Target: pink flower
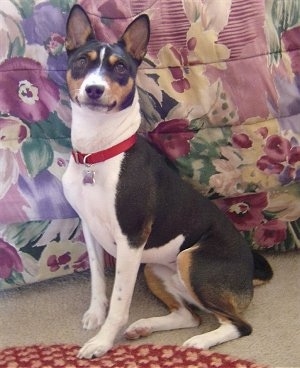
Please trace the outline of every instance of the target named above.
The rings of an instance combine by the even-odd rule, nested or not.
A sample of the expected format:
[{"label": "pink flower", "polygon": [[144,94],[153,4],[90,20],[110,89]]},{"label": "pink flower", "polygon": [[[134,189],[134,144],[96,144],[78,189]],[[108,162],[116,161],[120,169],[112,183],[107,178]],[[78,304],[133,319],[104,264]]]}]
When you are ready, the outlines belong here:
[{"label": "pink flower", "polygon": [[260,134],[263,138],[266,138],[268,134],[268,128],[266,127],[262,127],[258,129],[257,129],[256,133]]},{"label": "pink flower", "polygon": [[34,122],[46,119],[53,110],[55,110],[59,100],[59,94],[58,87],[48,77],[43,69],[41,64],[31,59],[23,57],[16,57],[7,60],[0,65],[0,110],[6,113],[10,114],[28,122]]},{"label": "pink flower", "polygon": [[60,269],[61,266],[67,267],[66,266],[71,260],[70,252],[66,252],[60,256],[52,255],[48,258],[47,262],[47,266],[50,268],[51,272],[54,272]]},{"label": "pink flower", "polygon": [[232,138],[232,142],[235,147],[244,148],[248,148],[252,147],[252,141],[247,134],[241,133],[239,134],[233,134]]},{"label": "pink flower", "polygon": [[53,34],[52,33],[47,41],[45,46],[48,52],[52,55],[58,55],[61,53],[64,46],[64,39],[60,34],[54,33]]},{"label": "pink flower", "polygon": [[174,47],[173,46],[169,49],[173,54],[175,58],[179,62],[180,66],[176,66],[168,68],[171,73],[173,80],[171,83],[172,86],[177,93],[182,93],[186,90],[189,90],[191,87],[190,83],[184,74],[188,74],[188,60],[187,55],[188,53],[186,49],[183,49],[179,51]]},{"label": "pink flower", "polygon": [[88,254],[89,253],[85,252],[74,262],[73,267],[75,271],[83,271],[88,269],[89,267],[89,263]]},{"label": "pink flower", "polygon": [[293,146],[290,150],[288,154],[288,163],[292,165],[293,165],[298,162],[300,162],[300,146]]},{"label": "pink flower", "polygon": [[291,148],[291,143],[286,139],[280,136],[276,135],[272,135],[268,137],[264,150],[266,154],[270,159],[271,161],[276,162],[282,162],[286,160],[288,156],[289,152]]},{"label": "pink flower", "polygon": [[280,174],[284,168],[284,165],[280,163],[276,162],[275,162],[269,157],[265,155],[261,157],[260,157],[257,162],[256,164],[259,169],[267,174]]},{"label": "pink flower", "polygon": [[22,272],[24,268],[20,257],[16,249],[2,239],[0,239],[0,278],[5,279],[9,278],[11,275],[13,271],[20,272]]},{"label": "pink flower", "polygon": [[287,227],[286,223],[281,221],[277,219],[274,219],[267,222],[260,224],[255,230],[254,235],[254,239],[258,245],[267,248],[273,247],[274,245],[279,243],[285,240],[286,238],[286,233]]},{"label": "pink flower", "polygon": [[190,151],[190,147],[189,140],[193,138],[194,134],[192,131],[188,130],[188,121],[183,119],[173,119],[168,121],[162,122],[152,131],[148,133],[150,140],[165,154],[171,159],[174,160],[180,157],[187,155]]},{"label": "pink flower", "polygon": [[267,197],[266,193],[258,193],[256,194],[252,194],[229,198],[224,198],[216,200],[216,203],[220,209],[221,208],[232,221],[238,230],[244,231],[245,230],[250,230],[262,223],[264,216],[262,212],[267,205]]},{"label": "pink flower", "polygon": [[171,73],[174,80],[171,83],[172,86],[176,92],[181,93],[182,93],[190,88],[190,84],[187,78],[185,78],[182,70],[181,67],[169,67],[169,69]]},{"label": "pink flower", "polygon": [[287,139],[277,135],[273,135],[268,137],[264,150],[266,154],[262,156],[258,159],[256,164],[259,169],[267,174],[277,174],[281,183],[284,185],[288,184],[293,181],[298,181],[299,179],[300,171],[298,165],[296,164],[300,162],[300,146],[295,146]]},{"label": "pink flower", "polygon": [[[116,41],[122,33],[126,27],[128,23],[128,18],[130,18],[134,15],[131,12],[133,11],[131,7],[126,2],[120,1],[116,2],[99,0],[92,1],[88,0],[78,0],[78,3],[90,14],[92,14],[94,19],[92,21],[94,30],[96,35],[101,41],[105,42],[109,42]],[[114,13],[114,17],[110,16]]]}]

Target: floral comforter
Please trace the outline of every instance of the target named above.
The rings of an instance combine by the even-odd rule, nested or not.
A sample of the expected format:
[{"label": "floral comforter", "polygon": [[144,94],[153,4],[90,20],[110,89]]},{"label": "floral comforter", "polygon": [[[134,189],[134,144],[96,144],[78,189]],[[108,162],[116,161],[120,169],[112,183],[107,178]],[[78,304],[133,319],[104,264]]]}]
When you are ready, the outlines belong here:
[{"label": "floral comforter", "polygon": [[68,12],[75,2],[80,3],[92,16],[96,34],[105,41],[116,40],[133,17],[140,13],[146,13],[151,17],[152,32],[148,54],[139,72],[138,81],[143,118],[141,132],[176,164],[182,175],[219,206],[225,212],[254,248],[282,250],[298,249],[300,242],[300,49],[300,4],[299,0],[99,0],[1,0],[0,19],[0,210],[0,289],[32,282],[88,268],[88,261],[79,219],[63,196],[61,178],[68,162],[70,151],[70,106],[65,84],[66,54],[64,48],[65,25]]}]

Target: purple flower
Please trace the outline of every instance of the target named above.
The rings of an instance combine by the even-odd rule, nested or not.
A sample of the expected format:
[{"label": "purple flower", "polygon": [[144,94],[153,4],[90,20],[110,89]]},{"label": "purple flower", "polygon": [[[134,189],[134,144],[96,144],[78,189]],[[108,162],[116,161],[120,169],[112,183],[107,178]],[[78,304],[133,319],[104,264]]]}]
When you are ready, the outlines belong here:
[{"label": "purple flower", "polygon": [[52,81],[48,79],[46,74],[43,70],[41,64],[29,58],[24,58],[18,57],[7,60],[0,65],[0,111],[10,114],[28,122],[34,122],[46,119],[51,111],[55,110],[57,104],[59,100],[59,92],[57,87]]},{"label": "purple flower", "polygon": [[15,248],[13,247],[2,239],[0,239],[0,278],[5,279],[6,279],[10,277],[13,271],[20,272],[24,271],[23,270],[23,265],[20,257]]},{"label": "purple flower", "polygon": [[60,86],[64,86],[66,83],[67,53],[63,51],[64,43],[64,38],[58,34],[54,34],[48,39],[48,43],[45,46],[49,54],[47,62],[48,70],[49,77],[56,83]]},{"label": "purple flower", "polygon": [[281,184],[285,185],[290,183],[293,181],[299,181],[299,172],[300,152],[300,147],[297,140],[292,138],[290,141],[280,136],[276,135],[270,135],[267,140],[264,149],[265,154],[258,159],[256,164],[259,169],[267,174],[277,174]]},{"label": "purple flower", "polygon": [[26,18],[21,22],[25,35],[28,44],[37,44],[46,46],[55,34],[56,37],[65,35],[65,27],[67,16],[67,14],[64,14],[60,9],[55,7],[48,2],[44,2],[36,6],[35,7],[31,17]]},{"label": "purple flower", "polygon": [[32,16],[27,18],[22,21],[22,25],[28,44],[36,44],[43,45],[47,51],[49,56],[48,57],[47,64],[49,71],[49,77],[61,86],[65,84],[65,73],[67,62],[66,52],[64,50],[65,28],[67,15],[65,14],[59,9],[47,2],[35,6]]},{"label": "purple flower", "polygon": [[32,179],[19,176],[19,182],[18,180],[19,189],[28,202],[32,212],[30,215],[32,219],[42,220],[62,218],[72,218],[77,217],[75,212],[65,199],[62,188],[61,182],[47,170],[44,170],[37,175]]},{"label": "purple flower", "polygon": [[49,69],[48,74],[51,79],[60,86],[65,86],[66,82],[66,73],[67,57],[66,53],[60,53],[62,54],[54,55],[50,54],[48,58],[47,64]]}]

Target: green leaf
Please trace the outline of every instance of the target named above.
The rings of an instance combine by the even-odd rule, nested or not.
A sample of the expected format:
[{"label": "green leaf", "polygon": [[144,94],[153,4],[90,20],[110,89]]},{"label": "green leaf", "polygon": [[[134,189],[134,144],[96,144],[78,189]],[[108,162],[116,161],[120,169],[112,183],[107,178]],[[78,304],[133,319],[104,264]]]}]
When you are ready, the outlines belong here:
[{"label": "green leaf", "polygon": [[26,246],[20,249],[23,253],[26,253],[33,257],[36,261],[39,261],[43,252],[43,251],[46,247],[46,245],[44,246],[34,246],[34,244],[32,243],[28,243]]},{"label": "green leaf", "polygon": [[195,132],[199,132],[198,131],[203,129],[209,126],[210,124],[209,118],[207,114],[206,114],[201,117],[197,118],[191,120],[189,125],[189,129]]},{"label": "green leaf", "polygon": [[138,88],[140,101],[142,107],[141,112],[143,116],[146,123],[146,127],[142,127],[142,130],[149,131],[147,130],[152,130],[154,125],[161,120],[161,116],[160,113],[161,107],[159,103],[155,97],[140,88]]},{"label": "green leaf", "polygon": [[53,162],[54,156],[53,150],[48,140],[42,139],[35,139],[29,138],[24,142],[22,146],[22,150],[23,158],[27,168],[29,174],[34,177],[42,171],[50,167]]},{"label": "green leaf", "polygon": [[264,216],[267,220],[271,220],[279,217],[278,216],[277,214],[281,212],[280,211],[278,212],[272,212],[265,210],[261,212],[265,215]]},{"label": "green leaf", "polygon": [[19,249],[28,245],[29,244],[35,244],[41,237],[45,232],[51,221],[30,221],[30,222],[15,224],[5,226],[3,232],[3,237],[8,243],[13,244]]},{"label": "green leaf", "polygon": [[35,5],[35,0],[11,0],[11,2],[15,5],[22,17],[23,18],[27,18],[31,16],[33,12],[33,9]]},{"label": "green leaf", "polygon": [[14,271],[13,270],[9,278],[5,279],[5,282],[10,285],[13,286],[20,286],[25,284],[25,281],[23,277],[22,273],[21,273]]},{"label": "green leaf", "polygon": [[171,97],[163,91],[162,92],[162,102],[161,111],[160,113],[162,118],[165,119],[170,111],[177,105],[178,105],[178,101],[177,101]]},{"label": "green leaf", "polygon": [[70,137],[70,128],[66,126],[58,116],[56,112],[50,113],[47,119],[30,125],[31,136],[32,138],[55,139],[64,139]]},{"label": "green leaf", "polygon": [[8,59],[9,58],[20,56],[23,56],[25,51],[25,46],[21,39],[20,38],[16,38],[11,42],[9,51],[8,55]]},{"label": "green leaf", "polygon": [[75,4],[76,0],[50,0],[50,3],[54,6],[62,10],[62,11],[69,12],[69,11],[74,4]]}]

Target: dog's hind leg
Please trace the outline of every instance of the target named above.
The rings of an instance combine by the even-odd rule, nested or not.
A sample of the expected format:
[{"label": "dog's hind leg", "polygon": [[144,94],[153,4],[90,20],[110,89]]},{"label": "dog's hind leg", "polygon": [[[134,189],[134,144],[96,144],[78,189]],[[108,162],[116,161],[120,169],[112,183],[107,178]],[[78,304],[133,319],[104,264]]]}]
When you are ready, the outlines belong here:
[{"label": "dog's hind leg", "polygon": [[[223,318],[219,317],[215,314],[218,319],[221,325],[216,329],[212,331],[199,335],[193,337],[184,342],[183,346],[196,348],[203,349],[208,349],[213,346],[238,338],[242,336],[241,332],[234,320],[234,324],[229,318]],[[241,320],[244,325],[244,329],[247,325],[247,331],[244,335],[249,335],[251,332],[251,327],[243,321]]]},{"label": "dog's hind leg", "polygon": [[[216,330],[192,337],[183,344],[186,346],[207,349],[213,346],[244,336],[249,335],[252,331],[251,326],[240,317],[240,313],[247,307],[251,300],[252,296],[252,280],[251,273],[247,271],[248,264],[230,264],[229,259],[227,265],[224,266],[224,258],[221,256],[218,260],[218,255],[211,255],[210,251],[207,252],[197,245],[180,253],[178,257],[178,271],[182,280],[190,294],[194,300],[194,304],[214,314],[220,323],[220,325]],[[230,267],[234,267],[233,271]]]},{"label": "dog's hind leg", "polygon": [[91,297],[89,309],[85,313],[82,320],[83,326],[86,329],[93,329],[99,327],[104,322],[106,315],[107,311],[108,301],[106,295],[106,290],[104,270],[104,260],[103,249],[90,232],[86,223],[82,220],[82,226],[86,244],[87,246],[89,261],[90,265],[91,279]]},{"label": "dog's hind leg", "polygon": [[176,272],[165,266],[152,264],[150,265],[146,265],[144,271],[147,284],[153,294],[166,304],[171,313],[164,316],[141,319],[129,326],[125,332],[125,336],[129,339],[135,339],[150,335],[152,332],[194,327],[200,325],[200,318],[193,315],[185,306],[181,293],[184,292],[184,288],[177,276]]}]

